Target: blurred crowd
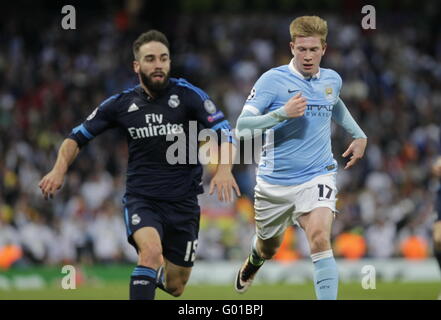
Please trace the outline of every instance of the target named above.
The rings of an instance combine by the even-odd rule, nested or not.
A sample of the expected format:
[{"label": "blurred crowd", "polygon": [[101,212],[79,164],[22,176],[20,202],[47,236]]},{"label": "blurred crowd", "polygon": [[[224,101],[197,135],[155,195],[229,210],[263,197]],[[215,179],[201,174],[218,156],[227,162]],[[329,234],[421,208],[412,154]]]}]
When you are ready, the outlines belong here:
[{"label": "blurred crowd", "polygon": [[[22,26],[19,17],[4,17],[0,40],[0,250],[12,245],[20,250],[16,264],[82,262],[86,263],[136,261],[136,252],[126,241],[121,199],[124,193],[127,152],[125,135],[117,130],[106,132],[84,148],[70,169],[63,187],[53,200],[44,201],[37,183],[51,168],[62,140],[107,97],[136,84],[137,79],[131,68],[132,61],[131,44],[138,35],[152,26],[135,13],[138,8],[121,8],[100,16],[78,18],[76,30],[62,30],[59,16],[43,18],[38,32]],[[321,66],[336,70],[343,79],[342,99],[369,138],[365,158],[350,170],[343,170],[345,160],[340,156],[352,140],[343,129],[334,125],[332,136],[334,155],[340,166],[338,178],[339,195],[337,215],[333,230],[333,240],[337,255],[349,258],[371,257],[382,258],[405,256],[419,258],[431,256],[431,229],[435,216],[433,204],[438,181],[431,176],[430,165],[439,152],[439,115],[441,111],[441,30],[411,14],[377,17],[377,30],[362,30],[359,16],[323,13],[329,28],[328,47]],[[179,15],[154,26],[167,34],[171,43],[172,76],[183,77],[206,91],[224,112],[233,126],[254,83],[261,74],[270,68],[288,63],[290,59],[288,25],[297,14],[211,14]],[[254,232],[253,211],[253,193],[256,165],[235,165],[234,173],[243,195],[233,203],[225,204],[206,194],[201,195],[202,216],[198,254],[200,260],[242,259],[247,253]],[[292,254],[282,255],[281,260],[308,257],[309,251],[302,230],[292,228],[283,247]],[[347,241],[362,241],[356,254],[345,251]],[[207,185],[213,172],[212,168],[206,168],[203,181]],[[415,250],[406,251],[409,241],[417,239]]]}]

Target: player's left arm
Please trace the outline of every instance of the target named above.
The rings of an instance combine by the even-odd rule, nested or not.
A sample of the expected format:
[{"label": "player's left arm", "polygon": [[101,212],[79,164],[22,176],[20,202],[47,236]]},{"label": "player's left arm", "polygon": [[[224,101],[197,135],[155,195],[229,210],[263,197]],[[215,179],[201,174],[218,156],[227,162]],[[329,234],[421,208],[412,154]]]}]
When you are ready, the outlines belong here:
[{"label": "player's left arm", "polygon": [[231,202],[233,199],[233,191],[234,189],[238,197],[241,195],[239,188],[232,173],[233,164],[236,154],[236,149],[235,145],[229,142],[223,142],[219,147],[219,158],[217,167],[216,172],[212,179],[210,183],[210,187],[209,192],[210,195],[214,193],[215,189],[217,189],[218,199],[221,201]]},{"label": "player's left arm", "polygon": [[231,126],[221,110],[218,110],[216,106],[206,93],[199,89],[199,95],[193,95],[191,103],[195,117],[200,125],[205,128],[210,129],[217,133],[218,143],[218,163],[215,174],[211,180],[209,192],[210,196],[217,188],[218,200],[229,202],[233,200],[233,190],[235,190],[237,196],[241,196],[239,188],[232,173],[233,165],[236,153],[236,141],[233,135]]},{"label": "player's left arm", "polygon": [[348,169],[354,165],[363,157],[367,144],[367,136],[353,118],[343,101],[339,97],[337,103],[333,106],[332,118],[335,122],[344,128],[354,139],[342,156],[346,158],[346,157],[350,156],[350,159],[346,165],[344,169]]}]

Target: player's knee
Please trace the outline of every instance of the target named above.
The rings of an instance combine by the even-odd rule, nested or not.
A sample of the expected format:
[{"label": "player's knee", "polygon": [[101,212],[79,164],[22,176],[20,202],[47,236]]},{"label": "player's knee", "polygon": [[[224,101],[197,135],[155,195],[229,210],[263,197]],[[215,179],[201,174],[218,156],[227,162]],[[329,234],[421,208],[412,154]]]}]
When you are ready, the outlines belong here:
[{"label": "player's knee", "polygon": [[169,291],[174,297],[178,297],[182,295],[184,291],[185,287],[187,281],[183,280],[178,280],[174,281],[168,281],[166,287],[168,292]]},{"label": "player's knee", "polygon": [[330,240],[328,234],[323,231],[319,230],[312,233],[310,243],[311,251],[314,252],[319,252],[329,250],[330,246]]},{"label": "player's knee", "polygon": [[157,269],[158,268],[162,265],[163,261],[162,253],[162,249],[160,245],[155,245],[150,244],[146,245],[143,245],[139,247],[139,264]]},{"label": "player's knee", "polygon": [[272,259],[272,258],[276,253],[277,252],[277,248],[273,247],[263,247],[261,248],[260,249],[260,253],[261,257],[267,260]]},{"label": "player's knee", "polygon": [[175,287],[171,289],[169,289],[169,290],[171,294],[175,297],[178,297],[182,295],[184,291],[184,287]]}]

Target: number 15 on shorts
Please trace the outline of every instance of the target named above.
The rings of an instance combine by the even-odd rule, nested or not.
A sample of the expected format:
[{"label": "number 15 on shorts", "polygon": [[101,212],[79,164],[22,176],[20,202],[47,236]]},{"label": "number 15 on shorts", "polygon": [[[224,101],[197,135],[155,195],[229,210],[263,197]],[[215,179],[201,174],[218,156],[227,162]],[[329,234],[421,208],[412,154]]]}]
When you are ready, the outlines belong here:
[{"label": "number 15 on shorts", "polygon": [[196,251],[198,243],[198,239],[195,239],[197,240],[187,242],[186,251],[185,258],[184,256],[184,261],[189,262],[189,261],[194,262],[196,257]]}]

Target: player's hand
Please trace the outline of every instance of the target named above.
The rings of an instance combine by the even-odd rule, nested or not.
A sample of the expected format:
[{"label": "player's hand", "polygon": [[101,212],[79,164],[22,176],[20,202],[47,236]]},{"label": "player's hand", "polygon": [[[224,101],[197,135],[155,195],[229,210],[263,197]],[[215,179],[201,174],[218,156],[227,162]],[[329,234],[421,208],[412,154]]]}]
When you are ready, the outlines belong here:
[{"label": "player's hand", "polygon": [[349,146],[346,151],[341,155],[346,158],[347,156],[351,155],[349,162],[346,165],[344,169],[347,169],[353,166],[357,161],[363,157],[366,147],[367,143],[367,139],[363,138],[358,138],[360,139],[355,139]]},{"label": "player's hand", "polygon": [[288,117],[291,118],[295,118],[303,116],[306,109],[307,103],[306,98],[302,97],[301,92],[299,92],[291,98],[288,101],[284,106],[285,112],[286,112]]},{"label": "player's hand", "polygon": [[220,201],[231,202],[233,199],[232,189],[235,190],[238,197],[241,195],[239,188],[230,169],[223,169],[219,167],[215,175],[211,180],[209,194],[212,195],[217,187],[218,198]]},{"label": "player's hand", "polygon": [[61,187],[63,183],[64,179],[64,174],[58,171],[54,170],[51,170],[47,175],[42,178],[39,184],[39,186],[45,199],[45,200],[52,199],[56,191],[58,191]]},{"label": "player's hand", "polygon": [[435,177],[441,177],[441,157],[438,157],[435,161],[432,166],[432,172]]}]

